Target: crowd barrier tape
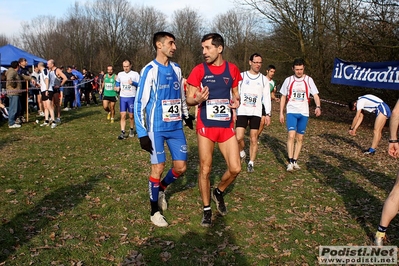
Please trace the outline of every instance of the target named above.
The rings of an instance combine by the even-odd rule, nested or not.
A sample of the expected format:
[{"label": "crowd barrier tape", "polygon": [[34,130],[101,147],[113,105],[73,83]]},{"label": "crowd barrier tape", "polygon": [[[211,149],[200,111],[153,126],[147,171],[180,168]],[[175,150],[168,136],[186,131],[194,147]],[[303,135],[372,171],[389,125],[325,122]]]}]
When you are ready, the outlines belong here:
[{"label": "crowd barrier tape", "polygon": [[[12,90],[13,93],[17,92],[20,93],[28,91],[32,91],[39,90],[40,92],[40,88],[36,87],[33,87],[30,83],[27,89],[23,89],[16,91],[18,90]],[[84,84],[92,82],[95,79],[90,79],[92,80],[86,80],[73,86],[63,86],[60,88],[75,88],[80,86]],[[1,88],[6,90],[6,85],[5,85],[7,81],[1,81],[2,85],[1,84]],[[24,80],[20,81],[11,81],[14,82],[19,82],[23,83],[24,82],[28,82],[29,84],[29,81],[25,81]],[[73,80],[67,80],[70,81],[75,81]]]}]

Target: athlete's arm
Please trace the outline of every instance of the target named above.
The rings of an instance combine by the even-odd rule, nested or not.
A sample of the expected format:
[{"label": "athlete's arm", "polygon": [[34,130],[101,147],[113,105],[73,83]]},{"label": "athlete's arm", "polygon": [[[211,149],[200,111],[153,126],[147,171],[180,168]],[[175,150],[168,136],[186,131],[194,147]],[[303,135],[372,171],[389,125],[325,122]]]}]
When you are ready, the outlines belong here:
[{"label": "athlete's arm", "polygon": [[[392,114],[390,118],[390,122],[389,126],[390,132],[390,140],[393,141],[398,140],[397,133],[399,125],[399,101],[397,101],[397,102],[393,110],[392,109]],[[389,142],[388,152],[391,157],[398,158],[399,156],[399,143],[397,142]]]},{"label": "athlete's arm", "polygon": [[240,105],[240,96],[238,90],[238,86],[237,86],[233,88],[232,89],[232,97],[233,95],[231,103],[229,106],[229,107],[233,109],[237,109]]},{"label": "athlete's arm", "polygon": [[280,123],[282,123],[283,125],[284,121],[284,111],[286,100],[286,95],[281,94],[283,95],[281,95],[280,104],[280,118],[279,116]]},{"label": "athlete's arm", "polygon": [[280,103],[280,113],[279,117],[280,123],[284,124],[284,110],[286,103],[287,99],[288,87],[289,82],[289,78],[290,77],[286,78],[283,84],[280,89],[281,96]]},{"label": "athlete's arm", "polygon": [[152,80],[149,67],[148,67],[142,71],[136,94],[134,108],[134,119],[136,124],[136,128],[137,134],[139,138],[143,137],[148,136],[147,128],[145,126],[145,117],[146,119],[145,109],[149,101],[150,97]]},{"label": "athlete's arm", "polygon": [[62,78],[62,80],[60,86],[62,87],[66,83],[68,79],[65,74],[61,70],[57,68],[56,72],[58,72],[55,74],[59,75],[57,76]]},{"label": "athlete's arm", "polygon": [[313,97],[316,105],[315,114],[317,117],[321,115],[321,102],[318,94],[314,94]]},{"label": "athlete's arm", "polygon": [[349,132],[350,135],[354,136],[356,135],[356,131],[357,129],[360,125],[362,123],[363,117],[362,109],[358,109],[355,116],[353,119]]},{"label": "athlete's arm", "polygon": [[[266,115],[267,114],[271,115],[271,99],[270,86],[268,82],[266,82],[264,88],[263,86],[262,97],[262,102],[265,108]],[[264,78],[266,77],[261,77]]]}]

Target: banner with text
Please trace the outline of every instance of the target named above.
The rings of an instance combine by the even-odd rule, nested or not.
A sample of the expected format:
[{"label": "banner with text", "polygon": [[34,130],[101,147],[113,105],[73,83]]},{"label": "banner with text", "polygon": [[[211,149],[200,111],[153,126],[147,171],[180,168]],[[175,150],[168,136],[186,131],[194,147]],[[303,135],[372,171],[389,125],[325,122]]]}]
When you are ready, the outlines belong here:
[{"label": "banner with text", "polygon": [[379,62],[348,62],[335,57],[334,62],[334,67],[331,79],[331,83],[336,84],[355,86],[372,88],[387,89],[399,90],[399,61]]}]

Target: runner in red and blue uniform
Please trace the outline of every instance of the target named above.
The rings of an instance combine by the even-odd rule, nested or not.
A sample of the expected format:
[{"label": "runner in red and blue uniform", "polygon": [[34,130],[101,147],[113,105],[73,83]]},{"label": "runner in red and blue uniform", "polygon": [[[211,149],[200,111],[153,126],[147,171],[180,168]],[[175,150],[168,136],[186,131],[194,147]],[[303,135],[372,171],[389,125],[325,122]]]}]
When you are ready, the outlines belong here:
[{"label": "runner in red and blue uniform", "polygon": [[[227,215],[227,210],[224,202],[223,193],[234,180],[241,170],[238,143],[235,137],[233,109],[239,108],[240,100],[238,89],[238,82],[242,79],[238,67],[224,60],[222,55],[224,48],[224,41],[221,35],[217,33],[210,33],[202,37],[202,46],[205,62],[196,66],[192,71],[187,80],[188,85],[187,104],[193,106],[198,104],[197,124],[196,128],[197,132],[198,146],[200,163],[199,178],[199,187],[204,207],[203,219],[201,225],[207,227],[211,226],[212,220],[212,214],[210,204],[210,196],[216,203],[217,209],[221,215]],[[219,183],[212,193],[210,190],[210,172],[212,164],[212,157],[216,141],[225,160],[228,168],[223,175]]]}]

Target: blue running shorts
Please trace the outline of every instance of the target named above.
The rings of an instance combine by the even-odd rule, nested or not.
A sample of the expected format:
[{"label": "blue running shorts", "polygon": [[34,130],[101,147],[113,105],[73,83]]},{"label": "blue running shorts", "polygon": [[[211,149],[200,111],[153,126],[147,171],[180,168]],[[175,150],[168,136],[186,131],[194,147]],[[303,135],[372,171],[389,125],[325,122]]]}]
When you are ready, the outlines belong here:
[{"label": "blue running shorts", "polygon": [[151,157],[151,164],[157,164],[162,163],[166,161],[165,147],[164,143],[166,142],[170,151],[173,161],[180,160],[187,161],[188,153],[187,148],[187,144],[183,129],[179,129],[177,130],[170,131],[152,132],[148,132],[148,135],[152,142],[153,150]]},{"label": "blue running shorts", "polygon": [[286,124],[288,132],[293,130],[300,134],[305,134],[306,129],[309,117],[299,114],[287,113],[286,120]]}]

